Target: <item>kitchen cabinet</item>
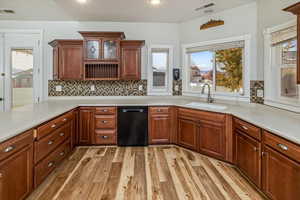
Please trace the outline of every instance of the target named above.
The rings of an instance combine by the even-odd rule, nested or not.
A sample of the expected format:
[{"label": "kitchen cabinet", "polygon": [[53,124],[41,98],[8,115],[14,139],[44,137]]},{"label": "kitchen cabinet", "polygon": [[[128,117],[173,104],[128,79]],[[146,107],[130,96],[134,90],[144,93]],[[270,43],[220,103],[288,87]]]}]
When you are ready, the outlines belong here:
[{"label": "kitchen cabinet", "polygon": [[141,49],[145,42],[146,41],[140,41],[125,40],[121,41],[121,79],[126,80],[140,80],[141,78]]},{"label": "kitchen cabinet", "polygon": [[236,131],[237,139],[236,153],[237,161],[237,166],[254,184],[260,188],[261,186],[261,143],[258,141],[239,131]]},{"label": "kitchen cabinet", "polygon": [[200,119],[199,128],[199,152],[217,158],[221,159],[225,159],[226,155],[226,144],[225,129],[225,125],[222,123],[214,123],[212,118],[212,121],[201,121]]},{"label": "kitchen cabinet", "polygon": [[81,40],[55,40],[49,43],[53,48],[53,77],[54,79],[65,80],[79,80],[83,79],[83,41]]},{"label": "kitchen cabinet", "polygon": [[298,200],[300,196],[300,164],[287,157],[267,146],[264,146],[263,153],[263,190],[267,196],[268,196],[273,200]]},{"label": "kitchen cabinet", "polygon": [[171,135],[172,131],[171,122],[171,108],[169,107],[151,107],[149,110],[149,143],[152,144],[170,144],[171,142]]},{"label": "kitchen cabinet", "polygon": [[179,118],[178,121],[178,144],[182,146],[193,150],[197,150],[198,131],[198,126],[196,122],[186,118]]},{"label": "kitchen cabinet", "polygon": [[297,83],[300,84],[300,2],[297,3],[288,7],[283,10],[289,12],[290,12],[296,15],[297,17],[297,48]]},{"label": "kitchen cabinet", "polygon": [[32,130],[27,132],[5,142],[0,145],[0,199],[15,200],[21,200],[26,198],[31,192],[33,188],[33,134]]},{"label": "kitchen cabinet", "polygon": [[92,139],[91,138],[93,133],[94,125],[94,112],[93,108],[82,107],[79,111],[79,134],[78,141],[80,145],[89,145],[92,143]]}]

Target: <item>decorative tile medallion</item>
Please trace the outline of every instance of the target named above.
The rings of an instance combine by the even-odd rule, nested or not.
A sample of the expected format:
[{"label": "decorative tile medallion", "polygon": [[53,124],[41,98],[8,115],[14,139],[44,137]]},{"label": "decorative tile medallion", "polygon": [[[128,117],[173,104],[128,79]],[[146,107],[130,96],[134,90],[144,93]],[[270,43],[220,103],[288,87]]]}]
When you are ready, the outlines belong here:
[{"label": "decorative tile medallion", "polygon": [[250,83],[250,99],[251,103],[255,103],[264,104],[264,98],[259,95],[258,96],[259,90],[261,94],[262,92],[262,96],[264,95],[264,81],[259,81],[251,80]]},{"label": "decorative tile medallion", "polygon": [[[147,80],[133,81],[83,81],[77,80],[71,81],[49,80],[48,83],[48,95],[51,96],[147,96]],[[63,91],[56,91],[56,86],[61,86]],[[91,87],[94,85],[95,89],[94,91],[91,91]],[[142,90],[138,90],[140,86],[142,86]]]}]

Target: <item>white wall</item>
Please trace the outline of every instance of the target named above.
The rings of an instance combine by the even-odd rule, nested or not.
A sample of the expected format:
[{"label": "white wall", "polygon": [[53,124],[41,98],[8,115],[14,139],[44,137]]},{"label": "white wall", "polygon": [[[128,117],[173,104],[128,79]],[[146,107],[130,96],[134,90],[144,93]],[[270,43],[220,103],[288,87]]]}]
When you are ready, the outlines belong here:
[{"label": "white wall", "polygon": [[174,23],[128,23],[106,22],[55,22],[33,21],[0,21],[0,31],[3,29],[43,29],[43,78],[44,98],[47,98],[48,94],[48,80],[52,78],[52,48],[47,44],[54,39],[82,39],[82,38],[78,31],[124,31],[126,35],[126,39],[146,40],[146,46],[143,50],[144,53],[142,61],[142,78],[146,78],[147,51],[146,47],[152,44],[159,44],[174,45],[174,67],[179,67],[180,60],[179,39],[179,33],[178,29],[179,25]]},{"label": "white wall", "polygon": [[[283,11],[282,9],[283,9],[300,1],[298,0],[257,0],[258,12],[258,32],[257,36],[258,46],[258,64],[259,68],[263,69],[264,65],[264,41],[263,32],[268,28],[283,24],[292,20],[296,20],[296,16],[288,12]],[[263,76],[259,76],[259,79],[263,80]]]},{"label": "white wall", "polygon": [[[257,44],[256,40],[257,30],[257,10],[256,3],[252,3],[246,5],[221,12],[182,23],[181,23],[179,28],[180,32],[180,39],[182,44],[194,43],[227,38],[238,36],[246,35],[247,34],[251,35],[251,65],[250,78],[251,80],[256,79],[259,73],[256,66],[257,48],[256,49]],[[220,19],[225,21],[225,25],[205,30],[200,30],[200,26],[211,19],[219,20]]]}]

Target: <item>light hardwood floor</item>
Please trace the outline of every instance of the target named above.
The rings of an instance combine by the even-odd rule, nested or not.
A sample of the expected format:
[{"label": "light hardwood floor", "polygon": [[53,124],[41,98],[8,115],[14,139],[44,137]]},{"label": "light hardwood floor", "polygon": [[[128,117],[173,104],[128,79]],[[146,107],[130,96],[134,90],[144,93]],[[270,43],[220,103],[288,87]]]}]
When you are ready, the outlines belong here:
[{"label": "light hardwood floor", "polygon": [[178,199],[213,200],[235,200],[239,199],[246,200],[257,200],[264,199],[231,165],[207,157],[175,146],[152,146],[148,147],[80,147],[75,150],[70,157],[61,164],[48,178],[28,199],[31,200],[84,200],[91,199],[108,200],[113,199],[120,200],[124,199],[129,200],[174,200]]}]

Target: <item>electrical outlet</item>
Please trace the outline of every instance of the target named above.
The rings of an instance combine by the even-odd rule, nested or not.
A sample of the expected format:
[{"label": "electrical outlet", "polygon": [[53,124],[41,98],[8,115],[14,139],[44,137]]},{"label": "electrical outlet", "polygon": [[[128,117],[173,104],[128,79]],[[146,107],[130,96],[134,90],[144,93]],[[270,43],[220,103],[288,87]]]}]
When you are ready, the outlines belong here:
[{"label": "electrical outlet", "polygon": [[174,90],[178,92],[179,90],[179,86],[177,85],[175,85]]},{"label": "electrical outlet", "polygon": [[264,91],[261,89],[257,89],[256,92],[257,97],[262,98],[264,97]]},{"label": "electrical outlet", "polygon": [[95,90],[95,85],[91,85],[90,91],[91,90],[93,93]]},{"label": "electrical outlet", "polygon": [[62,86],[61,85],[57,85],[55,88],[56,92],[62,92]]},{"label": "electrical outlet", "polygon": [[138,91],[143,91],[143,85],[139,85],[138,89],[140,90]]}]

